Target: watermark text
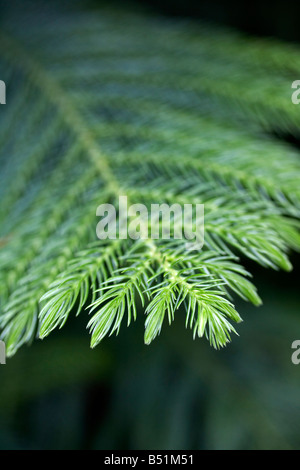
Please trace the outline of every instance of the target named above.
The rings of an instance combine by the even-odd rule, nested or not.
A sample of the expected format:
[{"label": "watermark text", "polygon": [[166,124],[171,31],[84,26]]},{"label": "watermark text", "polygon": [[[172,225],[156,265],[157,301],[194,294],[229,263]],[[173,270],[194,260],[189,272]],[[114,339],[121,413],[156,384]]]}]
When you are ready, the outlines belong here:
[{"label": "watermark text", "polygon": [[141,203],[128,205],[128,201],[127,196],[120,196],[117,209],[113,204],[102,204],[97,207],[96,214],[101,218],[96,227],[96,234],[99,239],[125,239],[130,238],[134,240],[141,239],[159,239],[163,240],[178,239],[184,239],[192,245],[194,249],[202,249],[204,242],[204,204],[181,204],[175,203],[171,205],[165,203],[159,204],[153,204],[149,207]]},{"label": "watermark text", "polygon": [[6,104],[6,85],[4,81],[0,80],[0,104]]}]

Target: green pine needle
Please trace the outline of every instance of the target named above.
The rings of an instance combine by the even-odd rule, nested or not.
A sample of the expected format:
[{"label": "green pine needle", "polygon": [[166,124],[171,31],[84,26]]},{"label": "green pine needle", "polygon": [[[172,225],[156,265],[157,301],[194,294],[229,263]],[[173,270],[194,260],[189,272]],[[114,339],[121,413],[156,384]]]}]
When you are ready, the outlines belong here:
[{"label": "green pine needle", "polygon": [[[149,344],[183,312],[194,337],[206,337],[211,345],[218,349],[229,342],[241,319],[233,304],[236,295],[258,306],[261,300],[243,265],[243,258],[248,258],[267,268],[290,270],[289,252],[300,248],[299,220],[300,208],[299,152],[272,136],[279,132],[297,135],[300,123],[300,109],[291,103],[291,83],[299,77],[300,57],[298,48],[269,40],[254,40],[233,32],[185,21],[168,21],[147,15],[109,10],[80,15],[80,1],[67,12],[54,5],[36,9],[26,19],[26,28],[21,27],[19,8],[0,24],[0,65],[9,90],[7,104],[0,109],[0,197],[0,331],[10,356],[37,337],[44,338],[67,322],[70,315],[86,314],[93,348],[108,335],[117,334],[144,312],[145,316],[144,343]],[[127,196],[131,204],[205,204],[205,243],[201,251],[188,251],[185,240],[96,240],[96,207],[104,203],[117,204],[120,195]]]}]

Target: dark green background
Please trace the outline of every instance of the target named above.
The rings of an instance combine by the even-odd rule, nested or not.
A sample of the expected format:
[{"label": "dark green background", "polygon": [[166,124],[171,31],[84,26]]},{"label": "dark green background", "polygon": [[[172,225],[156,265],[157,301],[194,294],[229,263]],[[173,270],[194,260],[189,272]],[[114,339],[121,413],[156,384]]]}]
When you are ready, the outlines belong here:
[{"label": "dark green background", "polygon": [[[236,303],[244,321],[238,328],[239,334],[225,350],[214,351],[205,340],[193,341],[191,332],[184,329],[184,316],[179,311],[175,323],[170,327],[165,327],[160,337],[149,347],[143,345],[143,311],[137,322],[128,329],[124,325],[118,337],[108,338],[92,352],[89,348],[89,335],[85,328],[88,317],[84,314],[69,322],[62,331],[56,332],[43,342],[37,341],[29,348],[25,347],[0,370],[0,449],[262,449],[300,449],[300,367],[291,363],[291,343],[300,337],[299,289],[300,255],[293,255],[294,272],[288,273],[272,273],[245,261],[264,300],[264,306],[256,308],[242,302]],[[245,3],[213,1],[191,2],[148,0],[150,10],[167,15],[191,16],[233,26],[251,34],[272,35],[291,41],[300,40],[300,7],[289,2],[257,2]],[[86,3],[86,8],[101,8],[100,1]],[[0,6],[9,8],[9,2],[2,2]],[[298,146],[297,138],[291,144]]]}]

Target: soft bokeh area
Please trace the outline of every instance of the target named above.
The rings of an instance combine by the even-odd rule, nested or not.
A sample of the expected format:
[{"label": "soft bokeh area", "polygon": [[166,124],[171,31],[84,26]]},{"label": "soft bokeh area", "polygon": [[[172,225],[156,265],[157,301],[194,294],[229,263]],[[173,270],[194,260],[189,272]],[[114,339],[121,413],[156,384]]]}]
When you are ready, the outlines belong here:
[{"label": "soft bokeh area", "polygon": [[234,337],[232,343],[220,351],[213,350],[205,340],[192,340],[190,331],[184,329],[184,317],[177,316],[176,320],[151,346],[145,347],[142,340],[143,319],[130,328],[123,327],[118,337],[109,338],[93,351],[89,350],[89,335],[81,333],[85,327],[85,317],[74,320],[62,331],[41,342],[37,342],[30,348],[25,347],[1,369],[0,412],[0,448],[76,449],[299,449],[300,440],[300,365],[294,365],[291,360],[293,340],[300,338],[299,297],[297,281],[299,277],[299,256],[293,259],[298,267],[290,274],[277,274],[266,276],[264,270],[257,270],[255,278],[265,304],[258,309],[242,302],[240,308],[244,321],[238,328],[240,336]]}]

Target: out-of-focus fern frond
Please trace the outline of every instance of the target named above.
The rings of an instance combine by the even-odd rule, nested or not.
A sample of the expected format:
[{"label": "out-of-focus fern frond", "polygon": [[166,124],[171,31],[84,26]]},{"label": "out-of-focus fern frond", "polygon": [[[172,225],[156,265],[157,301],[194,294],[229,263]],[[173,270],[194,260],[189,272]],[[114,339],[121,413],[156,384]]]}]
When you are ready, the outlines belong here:
[{"label": "out-of-focus fern frond", "polygon": [[[300,70],[299,49],[269,40],[250,39],[236,33],[185,21],[169,21],[147,15],[107,10],[84,14],[77,5],[70,12],[57,7],[37,8],[26,17],[19,12],[3,15],[0,36],[0,65],[8,90],[7,105],[1,106],[0,121],[0,224],[0,327],[10,355],[37,336],[43,338],[56,328],[64,325],[71,312],[79,314],[87,308],[90,314],[88,322],[93,348],[107,335],[120,331],[121,324],[135,320],[140,302],[145,313],[145,343],[149,344],[160,332],[164,323],[173,321],[179,309],[186,311],[186,324],[196,336],[206,336],[214,348],[224,346],[236,330],[231,323],[242,319],[233,306],[234,294],[258,306],[261,301],[238,257],[245,256],[268,268],[291,270],[288,251],[300,247],[299,224],[300,207],[299,152],[271,136],[279,131],[297,134],[300,123],[300,109],[291,103],[291,84]],[[96,240],[96,207],[103,203],[117,203],[120,195],[126,195],[132,203],[205,204],[205,245],[200,252],[187,252],[184,240]]]}]

